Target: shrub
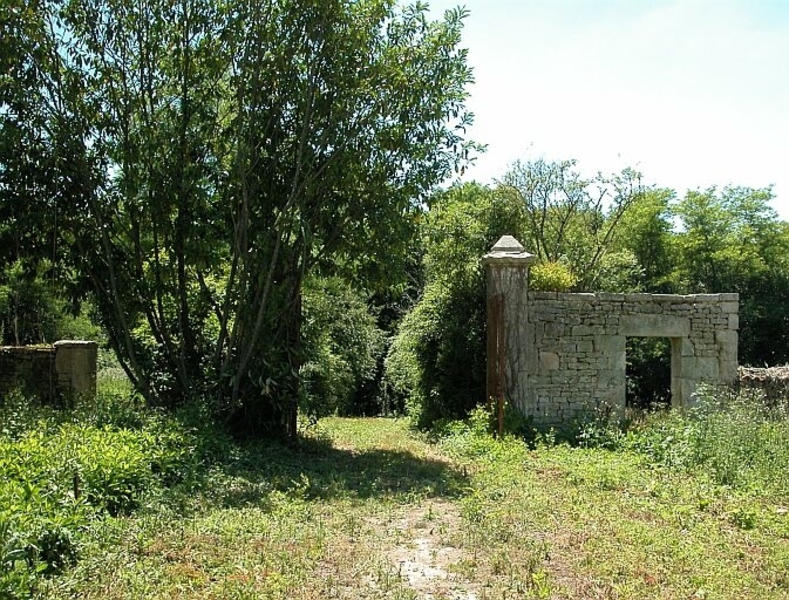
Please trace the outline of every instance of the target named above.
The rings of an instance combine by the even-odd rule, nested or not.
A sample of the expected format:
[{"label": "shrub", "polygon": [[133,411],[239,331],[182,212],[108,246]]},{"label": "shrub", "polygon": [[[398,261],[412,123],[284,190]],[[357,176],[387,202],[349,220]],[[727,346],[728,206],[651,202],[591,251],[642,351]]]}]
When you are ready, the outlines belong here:
[{"label": "shrub", "polygon": [[[143,408],[129,389],[116,382],[111,389],[100,383],[96,401],[73,412],[36,408],[17,395],[0,408],[3,426],[0,436],[0,598],[30,598],[39,576],[56,574],[78,558],[81,540],[89,524],[98,517],[128,513],[141,505],[143,498],[167,485],[191,477],[200,458],[196,437],[176,420]],[[14,417],[9,426],[8,415]]]},{"label": "shrub", "polygon": [[301,409],[313,418],[335,413],[352,414],[359,408],[358,393],[363,385],[375,378],[384,349],[385,339],[368,307],[366,298],[341,279],[333,278],[312,278],[305,282],[303,293],[303,334],[305,360],[300,370],[302,389]]},{"label": "shrub", "polygon": [[546,291],[565,292],[571,289],[577,282],[577,278],[572,272],[568,266],[559,262],[546,261],[535,264],[531,267],[529,275],[529,284],[531,289],[535,291]]},{"label": "shrub", "polygon": [[32,261],[19,259],[0,267],[0,344],[21,345],[55,341],[59,339],[89,339],[102,341],[105,337],[96,321],[95,311],[89,301],[75,307],[59,295],[51,280],[52,264],[48,261]]},{"label": "shrub", "polygon": [[633,292],[642,291],[645,277],[644,268],[640,265],[636,256],[630,250],[618,250],[620,251],[606,253],[602,258],[596,270],[593,286],[595,290],[615,292]]},{"label": "shrub", "polygon": [[0,345],[6,344],[21,345],[51,341],[57,336],[57,317],[61,303],[54,293],[47,277],[50,266],[46,261],[36,262],[17,260],[0,267]]},{"label": "shrub", "polygon": [[391,393],[404,399],[408,412],[419,427],[428,427],[437,420],[462,418],[467,412],[485,399],[485,279],[481,258],[504,232],[517,233],[522,226],[523,207],[511,197],[474,184],[454,186],[436,198],[422,226],[426,284],[418,302],[400,323],[385,362],[385,383]]},{"label": "shrub", "polygon": [[741,489],[756,489],[786,497],[789,493],[789,408],[786,402],[771,407],[751,396],[739,395],[730,391],[703,386],[697,392],[697,406],[685,413],[674,411],[653,413],[638,427],[629,432],[626,442],[627,447],[645,454],[653,461],[694,472],[705,472],[717,483]]},{"label": "shrub", "polygon": [[484,299],[482,290],[470,291],[459,286],[448,287],[435,283],[427,286],[420,301],[401,323],[386,360],[387,381],[395,393],[405,396],[407,412],[419,427],[426,428],[439,419],[460,418],[484,399],[485,363],[484,346]]}]

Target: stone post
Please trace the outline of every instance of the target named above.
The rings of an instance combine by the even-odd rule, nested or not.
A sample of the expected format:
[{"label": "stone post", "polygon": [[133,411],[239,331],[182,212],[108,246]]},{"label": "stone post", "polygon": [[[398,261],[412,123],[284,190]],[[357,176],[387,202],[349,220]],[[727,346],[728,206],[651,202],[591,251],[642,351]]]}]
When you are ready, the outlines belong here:
[{"label": "stone post", "polygon": [[511,235],[503,235],[483,258],[487,277],[487,369],[486,392],[488,404],[495,401],[499,409],[499,419],[501,428],[501,407],[504,400],[518,405],[525,396],[525,381],[518,375],[526,370],[526,360],[528,280],[528,269],[537,257],[524,251],[524,247]]},{"label": "stone post", "polygon": [[63,340],[54,343],[55,353],[55,364],[56,386],[68,401],[72,401],[78,397],[83,396],[95,397],[96,391],[97,349],[97,343],[92,341],[84,341]]}]

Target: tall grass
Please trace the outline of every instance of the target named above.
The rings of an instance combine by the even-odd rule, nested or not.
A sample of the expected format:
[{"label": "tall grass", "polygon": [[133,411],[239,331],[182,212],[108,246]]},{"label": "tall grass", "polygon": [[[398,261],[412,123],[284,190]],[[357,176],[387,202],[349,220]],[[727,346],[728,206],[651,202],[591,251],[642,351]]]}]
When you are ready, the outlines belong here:
[{"label": "tall grass", "polygon": [[[789,499],[789,399],[769,402],[760,391],[735,392],[728,388],[701,386],[694,396],[694,408],[679,410],[638,411],[629,415],[625,422],[613,420],[610,414],[592,415],[560,432],[535,430],[523,419],[510,415],[505,421],[510,436],[524,441],[528,447],[551,446],[558,443],[589,448],[600,448],[618,452],[635,452],[654,464],[708,478],[717,484],[740,490]],[[464,421],[444,423],[433,432],[450,454],[475,455],[489,452],[492,446],[493,415],[480,406]]]},{"label": "tall grass", "polygon": [[696,406],[686,411],[657,412],[649,415],[641,422],[631,428],[621,439],[622,446],[644,454],[654,462],[695,473],[705,473],[717,483],[740,489],[758,491],[789,498],[789,400],[767,403],[762,395],[750,392],[737,394],[730,390],[702,387],[696,394]]},{"label": "tall grass", "polygon": [[95,400],[81,402],[75,410],[67,411],[38,406],[19,394],[11,394],[0,400],[0,598],[24,598],[33,593],[38,579],[58,573],[77,559],[82,539],[91,524],[107,515],[127,514],[139,507],[145,497],[170,484],[187,479],[196,467],[195,438],[187,428],[174,419],[146,409],[122,377],[101,378]]}]

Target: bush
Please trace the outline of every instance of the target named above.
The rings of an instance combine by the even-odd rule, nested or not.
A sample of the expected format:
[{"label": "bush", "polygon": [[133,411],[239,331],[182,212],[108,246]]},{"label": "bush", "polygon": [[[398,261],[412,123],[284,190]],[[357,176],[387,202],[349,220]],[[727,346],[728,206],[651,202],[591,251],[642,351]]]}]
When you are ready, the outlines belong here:
[{"label": "bush", "polygon": [[704,472],[717,483],[741,489],[754,489],[785,497],[789,496],[789,404],[785,402],[772,407],[751,396],[736,394],[730,391],[703,386],[697,392],[697,406],[685,413],[676,411],[658,412],[651,414],[644,423],[629,432],[625,442],[627,447],[645,454],[653,461],[692,472]]},{"label": "bush", "polygon": [[98,324],[98,316],[93,305],[89,302],[83,302],[79,307],[78,312],[71,312],[67,310],[65,304],[61,307],[56,325],[56,339],[93,340],[103,344],[106,340],[106,335]]},{"label": "bush", "polygon": [[385,342],[384,334],[377,326],[375,318],[368,309],[366,298],[338,277],[328,278],[313,278],[305,282],[303,293],[303,333],[305,360],[300,370],[302,389],[301,409],[313,418],[336,413],[345,414],[355,414],[364,405],[368,406],[372,403],[370,399],[359,398],[361,388],[376,377]]},{"label": "bush", "polygon": [[618,292],[637,292],[643,290],[645,275],[644,269],[639,263],[637,258],[630,250],[621,250],[619,251],[606,253],[602,258],[596,270],[594,282],[594,289],[599,291]]},{"label": "bush", "polygon": [[[138,508],[145,497],[166,485],[189,478],[194,472],[199,456],[196,437],[177,421],[142,408],[129,388],[116,383],[111,389],[101,383],[96,401],[73,412],[38,409],[15,395],[0,407],[0,422],[4,423],[0,436],[0,598],[27,598],[33,592],[37,578],[57,573],[77,560],[82,538],[91,522],[100,516],[125,514]],[[133,409],[137,418],[129,417]]]},{"label": "bush", "polygon": [[0,344],[21,345],[53,341],[57,334],[57,316],[59,312],[59,301],[53,292],[47,274],[50,267],[47,262],[31,263],[20,259],[0,267]]},{"label": "bush", "polygon": [[529,285],[531,290],[538,291],[568,292],[577,282],[577,278],[572,272],[568,266],[559,262],[546,261],[535,264],[530,270],[529,277]]},{"label": "bush", "polygon": [[59,339],[90,339],[102,342],[105,336],[96,321],[95,311],[89,301],[75,307],[70,305],[58,292],[51,282],[52,265],[47,261],[33,261],[17,260],[0,267],[0,344],[19,345],[53,342]]},{"label": "bush", "polygon": [[402,398],[409,413],[419,427],[428,427],[437,420],[461,418],[479,403],[485,401],[485,279],[481,258],[504,232],[517,233],[521,228],[524,207],[511,197],[496,193],[475,183],[452,187],[437,197],[422,226],[422,235],[425,251],[426,284],[418,302],[400,323],[385,362],[385,385],[392,394]]},{"label": "bush", "polygon": [[394,392],[405,397],[407,411],[418,427],[425,428],[440,419],[460,418],[485,398],[485,357],[484,350],[485,322],[483,289],[472,291],[455,286],[451,288],[438,284],[428,284],[420,301],[401,323],[386,360],[387,381]]}]

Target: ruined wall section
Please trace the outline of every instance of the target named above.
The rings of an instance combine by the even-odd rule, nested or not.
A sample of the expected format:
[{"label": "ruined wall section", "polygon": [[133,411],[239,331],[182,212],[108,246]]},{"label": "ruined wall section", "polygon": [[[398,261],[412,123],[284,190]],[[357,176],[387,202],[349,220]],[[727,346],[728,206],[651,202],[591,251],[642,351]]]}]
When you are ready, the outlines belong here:
[{"label": "ruined wall section", "polygon": [[520,392],[512,399],[525,415],[532,415],[536,423],[544,425],[562,425],[591,410],[610,409],[619,413],[625,408],[625,343],[628,336],[670,337],[672,349],[672,404],[686,406],[699,382],[730,384],[737,379],[738,294],[673,295],[600,293],[582,294],[531,292],[521,318],[526,321],[526,366],[518,374]]},{"label": "ruined wall section", "polygon": [[35,397],[47,401],[55,397],[54,383],[55,355],[55,350],[53,346],[23,346],[21,347],[0,347],[0,400],[6,394],[16,389],[28,397]]},{"label": "ruined wall section", "polygon": [[10,392],[17,390],[31,398],[35,398],[44,403],[73,400],[80,396],[96,396],[97,344],[91,341],[78,341],[64,340],[51,345],[12,347],[0,347],[0,399]]},{"label": "ruined wall section", "polygon": [[746,393],[757,396],[761,395],[768,406],[774,406],[781,402],[789,401],[789,365],[770,367],[742,367],[738,368],[740,390]]}]

